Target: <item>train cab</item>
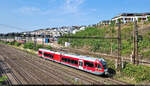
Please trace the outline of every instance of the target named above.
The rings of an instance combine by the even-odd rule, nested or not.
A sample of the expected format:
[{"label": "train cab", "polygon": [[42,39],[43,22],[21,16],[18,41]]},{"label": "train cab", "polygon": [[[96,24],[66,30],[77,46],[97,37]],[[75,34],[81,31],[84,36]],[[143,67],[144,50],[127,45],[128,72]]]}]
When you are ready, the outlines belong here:
[{"label": "train cab", "polygon": [[99,75],[104,74],[106,71],[107,73],[107,65],[104,59],[100,58],[101,59],[96,59],[95,64],[95,73]]}]

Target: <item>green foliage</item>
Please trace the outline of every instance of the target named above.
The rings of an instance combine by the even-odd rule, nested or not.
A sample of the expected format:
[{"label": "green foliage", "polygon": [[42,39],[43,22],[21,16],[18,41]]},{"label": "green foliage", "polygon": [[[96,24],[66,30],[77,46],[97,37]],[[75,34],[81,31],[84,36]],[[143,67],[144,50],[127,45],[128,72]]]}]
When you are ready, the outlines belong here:
[{"label": "green foliage", "polygon": [[0,82],[2,82],[6,80],[7,79],[9,78],[7,76],[3,76],[1,77],[0,78]]},{"label": "green foliage", "polygon": [[[71,47],[76,48],[83,48],[84,46],[88,46],[88,49],[94,52],[108,53],[108,55],[111,51],[111,44],[112,46],[112,51],[115,52],[116,52],[118,47],[117,42],[118,44],[117,40],[98,39],[71,39],[71,41],[69,41],[69,39],[64,38],[60,38],[58,41],[58,43],[64,45],[65,42],[69,42],[71,43]],[[92,37],[104,37],[108,36],[117,37],[117,30],[113,27],[115,27],[115,23],[112,22],[108,27],[98,28],[100,29],[92,27],[87,28],[83,31],[78,32],[75,34],[71,34],[71,36],[76,36],[81,37],[79,36]],[[122,49],[121,54],[125,56],[130,55],[133,49],[133,23],[128,23],[128,25],[127,23],[125,27],[124,25],[121,31],[122,45]],[[145,52],[145,53],[142,52],[144,48],[145,49],[150,48],[150,31],[147,31],[147,32],[143,34],[145,35],[141,35],[143,38],[143,40],[140,40],[138,44],[139,44],[139,52],[140,50],[139,54],[145,54],[144,57],[150,58],[150,54]],[[66,34],[65,36],[67,36]]]},{"label": "green foliage", "polygon": [[39,44],[36,45],[36,48],[33,49],[37,51],[39,48],[43,48],[43,45]]},{"label": "green foliage", "polygon": [[106,59],[107,65],[108,66],[106,67],[111,68],[115,70],[115,61],[107,60]]},{"label": "green foliage", "polygon": [[22,43],[15,42],[14,45],[16,46],[20,46],[21,44]]},{"label": "green foliage", "polygon": [[147,17],[149,22],[150,22],[150,16]]},{"label": "green foliage", "polygon": [[141,22],[141,18],[138,18],[138,22]]},{"label": "green foliage", "polygon": [[51,46],[46,46],[43,48],[47,49],[51,49]]},{"label": "green foliage", "polygon": [[136,66],[132,64],[128,63],[129,64],[126,64],[125,68],[121,71],[126,74],[128,77],[133,78],[138,82],[140,82],[146,80],[150,81],[150,67],[139,65],[140,66]]},{"label": "green foliage", "polygon": [[143,58],[148,58],[150,55],[150,50],[147,51],[143,52],[142,51]]},{"label": "green foliage", "polygon": [[[60,38],[58,41],[59,44],[63,44],[63,46],[65,42],[69,42],[71,43],[71,47],[78,48],[78,47],[81,48],[85,46],[90,46],[90,49],[88,49],[94,52],[98,51],[106,53],[110,53],[110,49],[111,43],[110,45],[110,40],[106,40],[102,39],[98,40],[94,39],[70,39]],[[75,34],[71,34],[71,36],[77,36],[77,37],[81,36],[84,37],[82,36],[87,37],[103,37],[108,34],[112,33],[112,35],[115,35],[116,32],[114,28],[109,28],[113,30],[112,32],[108,29],[104,27],[104,28],[99,29],[91,27],[89,28],[86,29],[86,30],[78,32]],[[113,50],[117,49],[117,46],[116,48],[117,44],[115,43],[113,43]],[[114,24],[111,24],[110,27],[114,26]],[[113,40],[113,42],[117,42],[115,41]],[[67,36],[66,34],[65,36]]]},{"label": "green foliage", "polygon": [[29,49],[33,49],[34,48],[34,44],[32,43],[25,43],[24,46],[24,48]]}]

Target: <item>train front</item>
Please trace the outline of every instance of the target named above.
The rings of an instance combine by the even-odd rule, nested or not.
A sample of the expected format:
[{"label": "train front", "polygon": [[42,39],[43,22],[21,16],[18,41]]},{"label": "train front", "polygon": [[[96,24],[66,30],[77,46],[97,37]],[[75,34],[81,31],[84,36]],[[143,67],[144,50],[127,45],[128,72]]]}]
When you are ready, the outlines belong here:
[{"label": "train front", "polygon": [[103,72],[103,74],[107,75],[108,73],[107,63],[104,59],[100,58],[98,59],[100,64],[100,65]]}]

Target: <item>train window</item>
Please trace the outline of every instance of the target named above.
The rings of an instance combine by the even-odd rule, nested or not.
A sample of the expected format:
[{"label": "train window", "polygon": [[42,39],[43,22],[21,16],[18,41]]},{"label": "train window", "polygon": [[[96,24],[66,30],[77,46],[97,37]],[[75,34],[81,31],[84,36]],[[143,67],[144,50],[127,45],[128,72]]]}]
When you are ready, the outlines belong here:
[{"label": "train window", "polygon": [[67,58],[66,57],[64,61],[67,62]]},{"label": "train window", "polygon": [[96,62],[95,67],[96,69],[98,64]]},{"label": "train window", "polygon": [[54,56],[49,54],[52,59]]},{"label": "train window", "polygon": [[62,61],[66,62],[66,58],[64,57],[62,57]]},{"label": "train window", "polygon": [[66,58],[66,62],[68,63],[68,58]]},{"label": "train window", "polygon": [[44,56],[47,56],[47,53],[44,53]]},{"label": "train window", "polygon": [[48,57],[53,58],[53,55],[46,53],[44,53],[44,56]]},{"label": "train window", "polygon": [[68,63],[71,63],[71,61],[68,57]]},{"label": "train window", "polygon": [[84,66],[89,67],[94,67],[94,64],[91,62],[85,61],[84,64]]},{"label": "train window", "polygon": [[62,56],[62,61],[76,65],[78,64],[78,61],[76,60],[71,59],[63,57]]},{"label": "train window", "polygon": [[62,57],[62,61],[65,61],[65,59],[66,58]]},{"label": "train window", "polygon": [[74,60],[74,64],[77,65],[78,63],[78,61],[76,60]]},{"label": "train window", "polygon": [[39,54],[42,54],[41,50],[40,52],[39,50]]},{"label": "train window", "polygon": [[71,63],[74,64],[74,60],[72,59],[71,58]]},{"label": "train window", "polygon": [[98,66],[98,69],[102,69],[100,63]]}]

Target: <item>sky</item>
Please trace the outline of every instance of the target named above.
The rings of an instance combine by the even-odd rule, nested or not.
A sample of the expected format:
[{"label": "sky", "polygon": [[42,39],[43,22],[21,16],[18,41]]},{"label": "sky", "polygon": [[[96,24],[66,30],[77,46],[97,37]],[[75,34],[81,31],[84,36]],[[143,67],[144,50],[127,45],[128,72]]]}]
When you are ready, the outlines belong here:
[{"label": "sky", "polygon": [[130,13],[135,12],[139,13],[144,12],[150,12],[150,0],[0,0],[0,33],[19,32],[27,31],[31,31],[39,29],[43,29],[48,28],[65,26],[82,25],[89,25],[98,23],[100,21],[105,20],[109,20],[115,16],[121,13],[126,13],[126,12]]}]

